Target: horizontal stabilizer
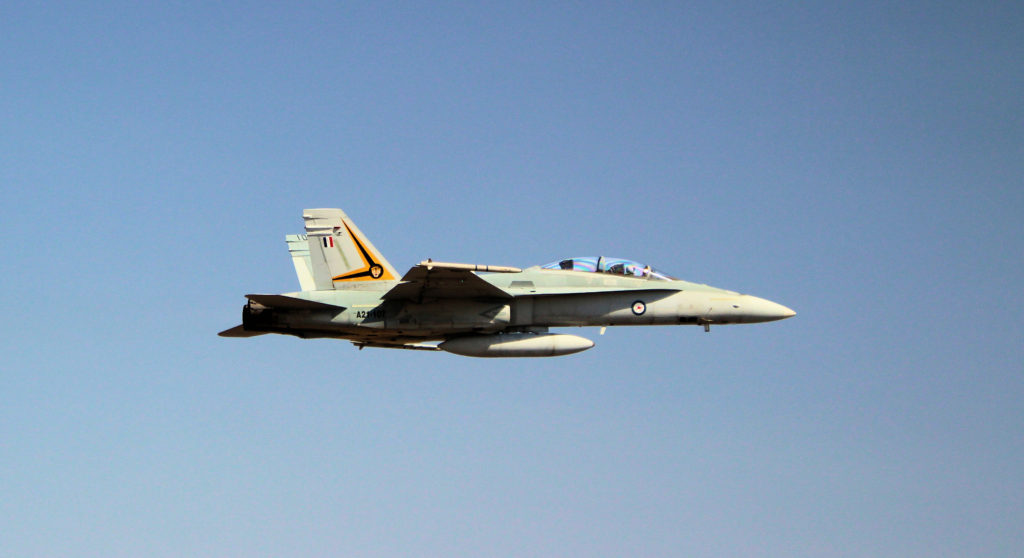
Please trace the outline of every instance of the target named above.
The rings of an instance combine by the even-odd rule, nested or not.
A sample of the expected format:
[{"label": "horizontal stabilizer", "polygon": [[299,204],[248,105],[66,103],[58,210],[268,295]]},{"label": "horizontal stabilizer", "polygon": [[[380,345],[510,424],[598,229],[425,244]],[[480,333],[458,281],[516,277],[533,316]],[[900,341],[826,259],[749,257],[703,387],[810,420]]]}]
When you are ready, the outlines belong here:
[{"label": "horizontal stabilizer", "polygon": [[344,307],[329,304],[305,299],[281,295],[253,294],[247,294],[246,298],[261,305],[271,308],[306,310],[328,310],[339,311],[344,310]]},{"label": "horizontal stabilizer", "polygon": [[222,337],[243,338],[253,337],[263,335],[269,332],[251,331],[246,330],[242,324],[221,332],[217,334]]}]

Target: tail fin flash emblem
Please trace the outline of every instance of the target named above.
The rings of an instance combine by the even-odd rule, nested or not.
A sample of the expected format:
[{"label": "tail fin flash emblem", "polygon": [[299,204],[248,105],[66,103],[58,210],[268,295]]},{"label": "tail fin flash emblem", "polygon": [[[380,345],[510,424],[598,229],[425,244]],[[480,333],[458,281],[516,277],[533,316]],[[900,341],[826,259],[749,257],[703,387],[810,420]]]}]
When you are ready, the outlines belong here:
[{"label": "tail fin flash emblem", "polygon": [[339,275],[332,277],[333,281],[340,281],[365,279],[394,279],[393,276],[384,277],[385,271],[381,264],[376,261],[371,253],[367,249],[364,242],[354,233],[347,223],[345,223],[345,228],[354,244],[358,249],[359,257],[362,259],[363,267],[348,273]]},{"label": "tail fin flash emblem", "polygon": [[382,255],[341,210],[335,209],[307,209],[303,214],[306,225],[307,236],[311,237],[310,247],[317,249],[311,255],[311,266],[317,290],[332,290],[338,282],[389,280],[395,280],[398,275]]}]

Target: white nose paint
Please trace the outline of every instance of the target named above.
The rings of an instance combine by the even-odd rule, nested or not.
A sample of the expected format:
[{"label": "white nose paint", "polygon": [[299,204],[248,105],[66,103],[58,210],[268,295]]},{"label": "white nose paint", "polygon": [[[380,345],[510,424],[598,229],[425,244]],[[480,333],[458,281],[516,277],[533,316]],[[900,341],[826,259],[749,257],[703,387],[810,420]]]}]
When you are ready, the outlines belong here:
[{"label": "white nose paint", "polygon": [[795,316],[795,312],[789,308],[777,303],[757,297],[749,295],[742,295],[738,300],[734,309],[743,319],[744,322],[751,323],[773,321],[784,319]]}]

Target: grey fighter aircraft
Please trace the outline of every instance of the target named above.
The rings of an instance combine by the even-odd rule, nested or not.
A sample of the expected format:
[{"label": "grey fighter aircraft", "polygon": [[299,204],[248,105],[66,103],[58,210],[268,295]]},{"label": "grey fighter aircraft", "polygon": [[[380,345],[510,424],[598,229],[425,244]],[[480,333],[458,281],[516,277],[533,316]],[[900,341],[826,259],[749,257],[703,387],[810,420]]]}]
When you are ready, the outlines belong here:
[{"label": "grey fighter aircraft", "polygon": [[603,327],[629,325],[699,325],[708,331],[712,325],[759,323],[794,317],[792,309],[758,297],[676,279],[649,266],[629,260],[609,257],[575,257],[525,269],[511,267],[423,261],[401,276],[341,209],[308,209],[303,212],[306,234],[285,236],[302,291],[282,294],[250,294],[243,309],[242,324],[219,334],[225,337],[250,337],[271,333],[286,334],[304,338],[334,338],[348,340],[359,347],[441,350],[460,355],[479,357],[533,357],[567,355],[589,349],[595,343],[580,336],[548,332],[551,327],[596,326]]}]

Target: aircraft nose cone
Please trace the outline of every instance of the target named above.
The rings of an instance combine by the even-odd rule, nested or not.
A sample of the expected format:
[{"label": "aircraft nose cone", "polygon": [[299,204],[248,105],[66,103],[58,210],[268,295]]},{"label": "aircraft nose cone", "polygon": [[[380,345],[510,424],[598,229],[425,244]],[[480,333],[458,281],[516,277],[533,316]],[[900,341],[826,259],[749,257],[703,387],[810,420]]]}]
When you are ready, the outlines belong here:
[{"label": "aircraft nose cone", "polygon": [[747,316],[751,321],[762,322],[781,320],[795,316],[796,312],[789,308],[780,304],[761,298],[748,295],[744,295],[742,303],[740,305],[743,314]]}]

